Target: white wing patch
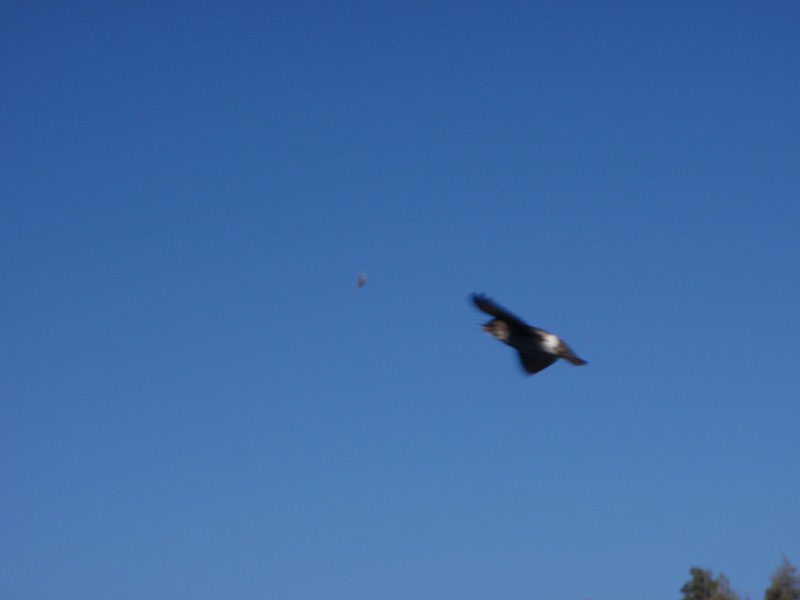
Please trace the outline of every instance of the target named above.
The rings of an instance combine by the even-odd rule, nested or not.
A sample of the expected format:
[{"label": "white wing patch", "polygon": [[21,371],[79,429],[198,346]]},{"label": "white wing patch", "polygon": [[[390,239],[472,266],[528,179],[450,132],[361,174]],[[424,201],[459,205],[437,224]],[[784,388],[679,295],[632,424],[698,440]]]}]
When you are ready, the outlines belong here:
[{"label": "white wing patch", "polygon": [[543,334],[542,344],[548,352],[555,354],[557,349],[560,344],[560,339],[556,335],[549,333]]}]

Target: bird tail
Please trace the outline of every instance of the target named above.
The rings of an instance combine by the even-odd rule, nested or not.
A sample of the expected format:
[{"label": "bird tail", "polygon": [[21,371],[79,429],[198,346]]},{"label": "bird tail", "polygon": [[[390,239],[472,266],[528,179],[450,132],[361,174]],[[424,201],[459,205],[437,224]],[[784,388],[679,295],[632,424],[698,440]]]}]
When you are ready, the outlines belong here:
[{"label": "bird tail", "polygon": [[565,344],[562,340],[557,349],[557,355],[567,360],[573,364],[578,366],[587,364],[587,362],[575,355],[571,349]]}]

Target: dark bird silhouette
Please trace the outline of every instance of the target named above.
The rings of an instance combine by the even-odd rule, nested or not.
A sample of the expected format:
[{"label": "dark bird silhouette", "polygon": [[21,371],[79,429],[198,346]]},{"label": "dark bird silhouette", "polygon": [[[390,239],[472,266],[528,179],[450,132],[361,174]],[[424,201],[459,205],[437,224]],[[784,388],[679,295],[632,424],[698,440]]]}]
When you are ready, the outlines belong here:
[{"label": "dark bird silhouette", "polygon": [[471,297],[477,308],[495,318],[482,325],[482,329],[497,339],[517,350],[523,367],[528,374],[534,374],[548,367],[559,358],[563,358],[575,365],[586,365],[586,361],[576,356],[566,343],[554,334],[538,328],[530,326],[483,295],[473,294]]}]

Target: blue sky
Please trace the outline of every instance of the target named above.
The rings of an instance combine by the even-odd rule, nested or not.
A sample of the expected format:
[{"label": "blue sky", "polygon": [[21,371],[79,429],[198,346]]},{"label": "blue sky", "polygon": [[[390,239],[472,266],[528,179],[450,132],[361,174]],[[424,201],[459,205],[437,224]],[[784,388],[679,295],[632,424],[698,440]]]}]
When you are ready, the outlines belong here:
[{"label": "blue sky", "polygon": [[[790,2],[754,3],[384,3],[140,3],[135,6],[13,2],[2,9],[0,216],[1,404],[0,593],[7,598],[460,598],[676,598],[692,564],[726,573],[736,590],[759,599],[783,555],[800,564],[800,491],[796,341],[800,335],[800,168],[800,9]],[[579,369],[561,361],[534,377],[524,377],[511,350],[478,330],[485,318],[466,300],[473,291],[484,291],[531,323],[561,334],[590,365]],[[364,288],[353,286],[360,270],[370,277]]]}]

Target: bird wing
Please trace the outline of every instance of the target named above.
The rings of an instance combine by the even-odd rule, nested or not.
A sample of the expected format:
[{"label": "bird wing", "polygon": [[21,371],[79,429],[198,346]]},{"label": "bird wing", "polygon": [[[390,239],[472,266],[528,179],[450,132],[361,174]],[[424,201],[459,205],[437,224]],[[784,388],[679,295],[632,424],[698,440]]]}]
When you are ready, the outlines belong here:
[{"label": "bird wing", "polygon": [[510,325],[514,325],[520,327],[529,327],[526,323],[506,310],[484,295],[473,294],[472,299],[476,306],[482,311],[496,318],[504,321]]},{"label": "bird wing", "polygon": [[544,369],[552,364],[558,357],[552,355],[530,354],[519,352],[519,356],[523,367],[527,373],[534,374]]}]

